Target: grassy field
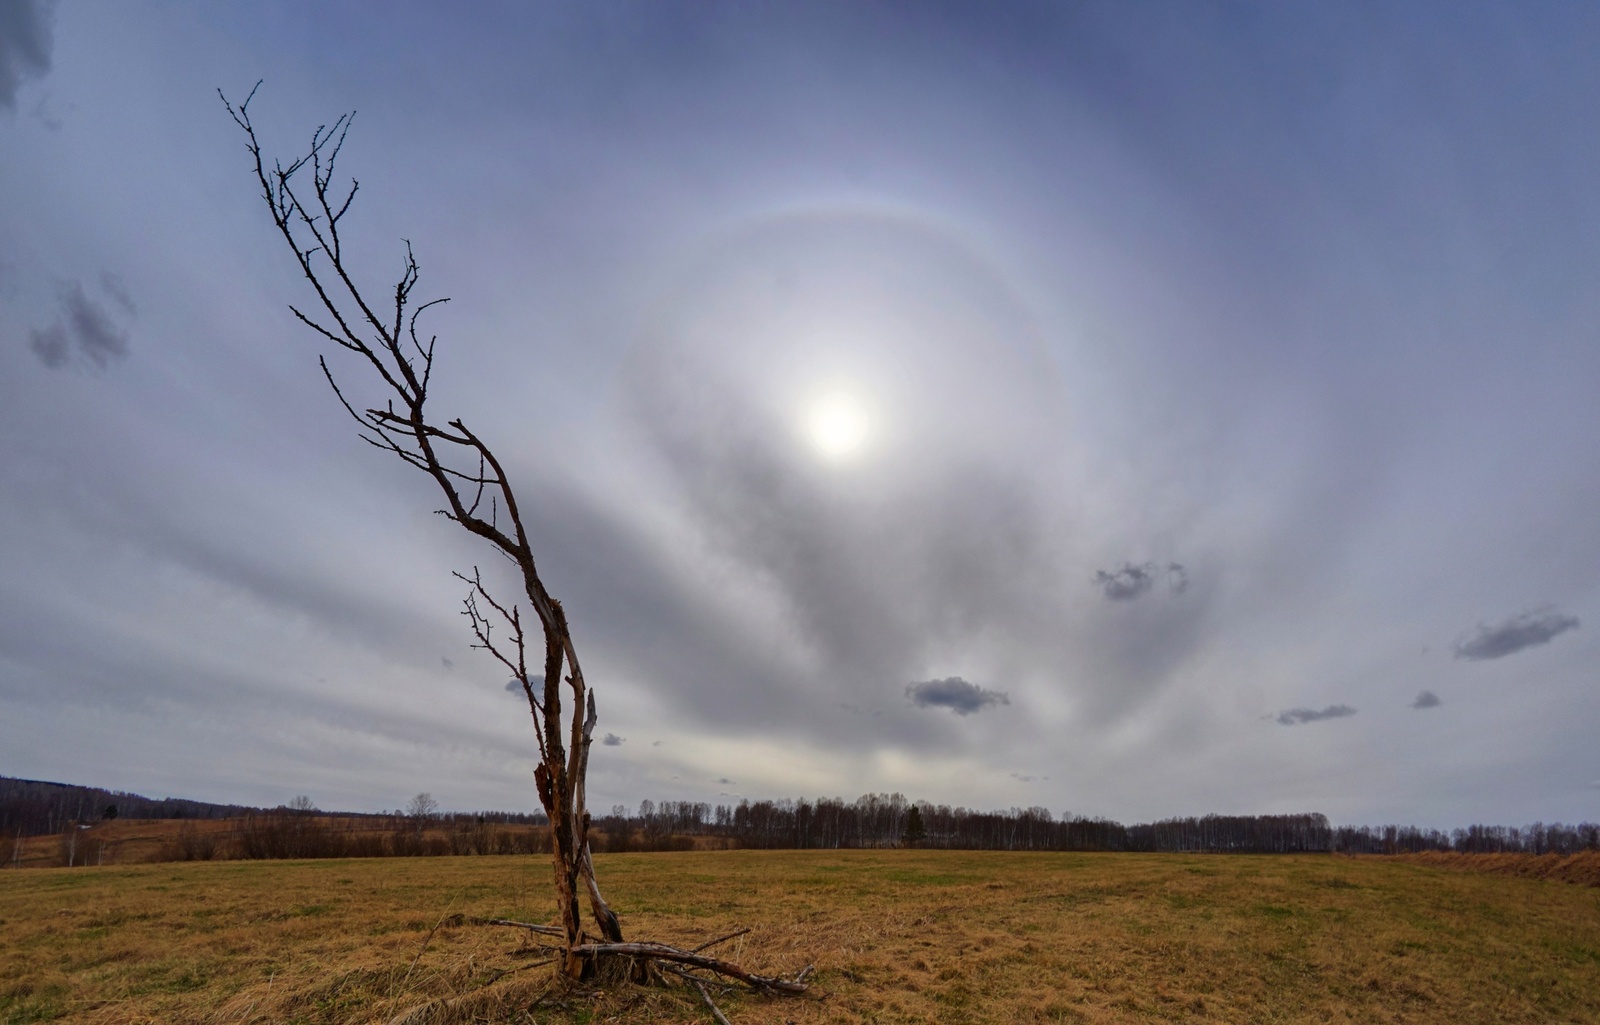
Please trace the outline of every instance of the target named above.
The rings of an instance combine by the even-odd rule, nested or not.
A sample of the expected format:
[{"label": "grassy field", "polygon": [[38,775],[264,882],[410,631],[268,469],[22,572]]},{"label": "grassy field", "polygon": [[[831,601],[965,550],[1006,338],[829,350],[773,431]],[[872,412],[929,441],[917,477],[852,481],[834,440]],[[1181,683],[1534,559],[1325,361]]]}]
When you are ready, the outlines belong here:
[{"label": "grassy field", "polygon": [[[1391,860],[1350,858],[952,852],[730,852],[600,856],[598,872],[631,937],[692,944],[748,924],[755,931],[718,949],[756,970],[787,971],[817,964],[813,996],[778,1000],[732,993],[718,1000],[735,1023],[896,1022],[1600,1022],[1600,889]],[[539,857],[159,864],[0,872],[0,1023],[382,1022],[441,997],[431,1020],[570,1022],[710,1021],[696,994],[624,987],[597,994],[546,993],[550,971],[512,929],[436,926],[449,913],[549,920],[548,863]]]}]

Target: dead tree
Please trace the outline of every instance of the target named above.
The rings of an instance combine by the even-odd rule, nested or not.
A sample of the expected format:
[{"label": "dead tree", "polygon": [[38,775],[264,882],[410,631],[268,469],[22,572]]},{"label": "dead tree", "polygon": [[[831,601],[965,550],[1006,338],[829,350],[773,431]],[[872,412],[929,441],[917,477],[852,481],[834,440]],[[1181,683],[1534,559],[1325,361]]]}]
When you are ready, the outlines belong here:
[{"label": "dead tree", "polygon": [[[722,962],[719,968],[659,944],[625,943],[619,922],[597,885],[589,844],[590,816],[586,808],[585,779],[597,715],[594,694],[587,688],[564,610],[541,580],[517,499],[500,459],[460,418],[441,420],[427,405],[437,337],[418,335],[419,315],[447,299],[413,300],[420,270],[408,241],[398,282],[382,305],[368,300],[345,261],[339,230],[360,185],[335,185],[335,165],[350,125],[350,114],[314,131],[308,152],[287,164],[267,162],[247,109],[256,89],[237,107],[222,97],[230,116],[244,132],[259,187],[274,222],[318,299],[311,315],[291,305],[293,315],[325,341],[350,352],[383,398],[357,411],[322,355],[321,370],[341,405],[360,426],[360,438],[433,478],[446,503],[440,514],[487,542],[513,565],[543,638],[543,663],[530,672],[528,648],[535,644],[520,602],[496,597],[475,567],[471,575],[457,574],[469,587],[463,610],[479,647],[509,669],[525,694],[538,742],[537,793],[550,822],[554,878],[561,918],[561,967],[570,979],[591,978],[603,957],[629,963],[635,978],[646,976],[653,961],[701,967],[769,991],[795,991],[804,985],[752,975]],[[580,903],[585,897],[598,937],[585,933]]]}]

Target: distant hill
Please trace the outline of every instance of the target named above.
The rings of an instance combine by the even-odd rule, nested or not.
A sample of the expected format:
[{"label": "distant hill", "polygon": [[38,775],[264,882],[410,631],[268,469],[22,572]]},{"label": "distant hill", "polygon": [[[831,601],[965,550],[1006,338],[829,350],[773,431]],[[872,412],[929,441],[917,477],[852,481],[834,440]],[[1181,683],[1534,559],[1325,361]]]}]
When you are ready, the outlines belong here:
[{"label": "distant hill", "polygon": [[259,809],[245,806],[216,804],[175,798],[152,799],[138,794],[75,785],[0,776],[0,834],[25,837],[58,833],[70,822],[91,823],[114,817],[148,819],[220,819],[240,816]]}]

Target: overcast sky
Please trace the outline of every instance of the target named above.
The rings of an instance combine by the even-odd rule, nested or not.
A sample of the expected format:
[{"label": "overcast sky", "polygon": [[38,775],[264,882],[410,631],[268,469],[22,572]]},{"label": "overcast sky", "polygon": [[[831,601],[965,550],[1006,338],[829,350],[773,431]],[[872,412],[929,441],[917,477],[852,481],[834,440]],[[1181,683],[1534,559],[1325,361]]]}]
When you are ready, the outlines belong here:
[{"label": "overcast sky", "polygon": [[[1588,4],[498,4],[0,3],[0,773],[212,800],[380,810],[428,790],[447,808],[531,809],[534,742],[525,705],[469,638],[453,571],[499,560],[441,517],[432,482],[360,442],[317,370],[318,341],[287,310],[311,299],[256,192],[241,135],[218,101],[266,80],[251,108],[269,153],[297,156],[318,124],[358,111],[341,166],[363,184],[346,226],[367,287],[390,290],[410,238],[439,337],[437,413],[462,417],[510,463],[547,583],[567,607],[607,737],[591,761],[590,805],[899,792],[918,800],[1118,817],[1323,811],[1337,822],[1512,823],[1600,819],[1600,133],[1600,10]],[[358,394],[360,367],[334,361]]]}]

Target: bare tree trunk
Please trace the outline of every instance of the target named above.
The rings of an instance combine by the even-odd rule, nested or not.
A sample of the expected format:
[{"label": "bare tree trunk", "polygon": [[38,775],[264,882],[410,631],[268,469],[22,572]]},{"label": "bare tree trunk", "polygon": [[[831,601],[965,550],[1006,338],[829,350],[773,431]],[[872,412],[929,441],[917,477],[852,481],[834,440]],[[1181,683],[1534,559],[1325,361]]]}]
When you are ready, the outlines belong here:
[{"label": "bare tree trunk", "polygon": [[[236,108],[223,97],[226,108],[245,134],[263,197],[322,308],[319,321],[290,306],[296,317],[323,338],[358,356],[383,400],[361,411],[348,401],[324,358],[319,361],[330,388],[361,429],[361,438],[432,477],[446,501],[442,515],[490,543],[517,567],[524,597],[538,619],[544,643],[543,675],[537,690],[529,674],[521,605],[495,599],[477,571],[460,577],[470,588],[464,604],[477,644],[505,666],[522,685],[540,747],[535,779],[540,802],[549,818],[554,882],[567,948],[562,967],[573,979],[592,976],[597,955],[584,931],[581,901],[585,896],[602,940],[613,945],[624,942],[619,920],[600,894],[589,849],[585,786],[590,746],[597,716],[593,694],[587,689],[563,609],[541,582],[510,480],[492,450],[458,418],[442,422],[425,409],[436,338],[422,342],[417,333],[417,316],[444,298],[412,306],[411,295],[420,273],[409,246],[391,306],[382,313],[366,299],[343,262],[339,226],[360,185],[354,182],[337,197],[332,192],[334,166],[349,126],[349,115],[314,132],[308,152],[288,165],[267,166],[247,110],[255,90]],[[310,171],[310,195],[295,190],[306,183],[296,175]],[[563,714],[563,685],[570,690],[571,712]]]},{"label": "bare tree trunk", "polygon": [[[513,674],[526,697],[540,754],[534,777],[540,803],[550,819],[552,865],[564,947],[560,957],[562,972],[573,980],[593,978],[601,961],[627,965],[635,981],[650,979],[654,962],[700,986],[691,969],[735,979],[764,993],[804,992],[809,966],[792,979],[756,975],[728,962],[657,943],[628,943],[597,882],[589,844],[590,816],[586,808],[586,775],[597,714],[594,696],[585,682],[563,608],[544,587],[508,476],[493,451],[458,418],[443,421],[425,408],[437,338],[422,341],[417,332],[418,315],[443,299],[412,306],[411,294],[420,273],[409,244],[391,305],[370,305],[343,262],[339,226],[359,187],[354,181],[338,196],[331,192],[334,166],[349,126],[349,115],[314,131],[308,152],[288,165],[267,166],[247,110],[254,91],[238,106],[222,100],[245,136],[263,198],[322,308],[316,320],[291,305],[295,317],[325,340],[353,354],[379,399],[361,411],[346,398],[324,356],[318,361],[338,401],[359,425],[361,439],[431,476],[446,501],[440,514],[487,542],[516,567],[525,604],[536,615],[545,659],[537,685],[527,666],[531,637],[524,631],[522,599],[507,602],[496,599],[475,566],[471,576],[456,574],[469,587],[463,608],[477,644]],[[583,899],[602,941],[594,943],[584,930]],[[553,927],[498,921],[548,934]],[[310,194],[302,175],[310,171]]]}]

